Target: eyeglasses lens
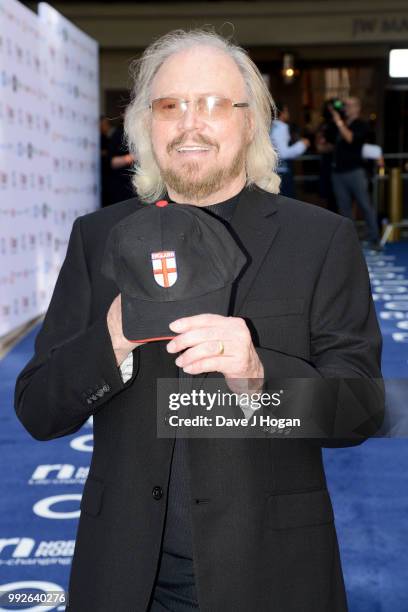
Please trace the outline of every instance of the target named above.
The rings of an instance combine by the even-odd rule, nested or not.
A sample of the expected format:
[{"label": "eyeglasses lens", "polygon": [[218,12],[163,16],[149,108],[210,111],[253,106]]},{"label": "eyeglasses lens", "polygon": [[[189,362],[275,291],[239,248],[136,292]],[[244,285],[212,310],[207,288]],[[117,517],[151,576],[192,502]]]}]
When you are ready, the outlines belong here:
[{"label": "eyeglasses lens", "polygon": [[[232,107],[232,103],[229,99],[221,98],[214,96],[204,96],[197,99],[195,103],[196,112],[202,117],[206,119],[212,119],[214,120],[227,118]],[[152,101],[152,112],[157,119],[164,120],[175,120],[180,119],[187,110],[187,106],[190,102],[175,98],[164,98]]]}]

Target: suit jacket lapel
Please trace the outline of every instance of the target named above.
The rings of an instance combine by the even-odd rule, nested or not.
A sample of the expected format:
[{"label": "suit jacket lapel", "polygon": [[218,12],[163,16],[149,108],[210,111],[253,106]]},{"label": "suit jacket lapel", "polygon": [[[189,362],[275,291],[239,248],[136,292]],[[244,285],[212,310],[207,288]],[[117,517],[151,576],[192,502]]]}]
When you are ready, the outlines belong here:
[{"label": "suit jacket lapel", "polygon": [[279,230],[277,219],[277,205],[276,200],[278,196],[272,195],[256,188],[244,190],[238,203],[231,222],[232,231],[237,242],[249,260],[247,264],[234,284],[232,299],[232,315],[238,315],[242,305],[257,275],[259,269]]}]

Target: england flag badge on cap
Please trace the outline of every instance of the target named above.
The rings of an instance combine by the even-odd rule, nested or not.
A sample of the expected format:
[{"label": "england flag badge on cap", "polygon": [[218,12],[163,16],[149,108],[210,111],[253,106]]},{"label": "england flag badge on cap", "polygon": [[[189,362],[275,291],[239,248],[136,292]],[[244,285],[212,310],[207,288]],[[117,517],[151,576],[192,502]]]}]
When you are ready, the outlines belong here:
[{"label": "england flag badge on cap", "polygon": [[166,251],[153,253],[151,255],[154,277],[157,283],[163,287],[171,287],[177,281],[177,274],[176,257],[174,251]]}]

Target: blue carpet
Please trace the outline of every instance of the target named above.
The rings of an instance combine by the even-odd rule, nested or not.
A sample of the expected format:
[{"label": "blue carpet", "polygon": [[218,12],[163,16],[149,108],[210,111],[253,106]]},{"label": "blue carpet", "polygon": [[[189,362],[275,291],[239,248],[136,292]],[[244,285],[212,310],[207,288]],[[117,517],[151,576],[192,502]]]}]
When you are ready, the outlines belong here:
[{"label": "blue carpet", "polygon": [[[66,590],[77,523],[79,501],[90,460],[89,443],[92,430],[89,423],[72,436],[45,443],[32,440],[17,421],[12,407],[15,377],[32,354],[37,328],[28,334],[0,363],[2,386],[0,421],[0,469],[2,476],[0,487],[0,592],[6,584],[17,581],[44,581]],[[325,449],[324,454],[328,483],[332,495],[349,603],[350,612],[408,612],[407,588],[408,560],[405,550],[408,544],[408,440],[401,438],[371,439],[362,446],[348,449]],[[404,300],[404,281],[408,281],[408,244],[388,245],[384,255],[367,254],[380,321],[384,336],[383,370],[396,413],[404,414],[403,394],[408,377],[407,339],[403,321],[408,321],[408,299]],[[62,496],[48,502],[49,516],[43,499]],[[64,605],[48,609],[64,610]],[[50,473],[43,466],[54,466]]]},{"label": "blue carpet", "polygon": [[[5,585],[16,582],[28,588],[32,581],[39,581],[45,584],[37,592],[62,589],[66,591],[76,532],[79,503],[89,464],[91,454],[85,444],[92,431],[87,423],[78,434],[45,443],[34,440],[30,437],[16,418],[13,408],[13,399],[15,378],[32,354],[34,342],[39,326],[30,332],[0,363],[0,374],[2,385],[0,420],[0,471],[2,475],[0,486],[0,592],[5,589]],[[41,508],[35,513],[34,508],[40,501],[57,496],[67,496],[56,500],[48,508],[54,512],[54,517],[47,518]],[[80,441],[84,435],[84,450],[72,448],[70,443],[75,439]],[[57,607],[37,608],[47,610],[65,610],[65,604]],[[43,466],[52,466],[54,471],[41,473]],[[4,605],[0,610],[12,609]],[[75,514],[72,519],[68,514]]]},{"label": "blue carpet", "polygon": [[[340,449],[324,449],[324,458],[328,483],[333,502],[342,560],[349,602],[350,612],[408,612],[408,558],[406,552],[408,544],[408,440],[403,437],[396,438],[371,439],[359,447]],[[371,252],[366,254],[377,312],[383,335],[383,359],[382,368],[387,390],[387,404],[393,420],[399,419],[397,426],[401,421],[401,414],[406,413],[408,373],[407,337],[401,337],[402,329],[397,325],[403,321],[408,321],[408,243],[388,244],[384,253],[376,254]],[[406,436],[407,428],[403,427]]]}]

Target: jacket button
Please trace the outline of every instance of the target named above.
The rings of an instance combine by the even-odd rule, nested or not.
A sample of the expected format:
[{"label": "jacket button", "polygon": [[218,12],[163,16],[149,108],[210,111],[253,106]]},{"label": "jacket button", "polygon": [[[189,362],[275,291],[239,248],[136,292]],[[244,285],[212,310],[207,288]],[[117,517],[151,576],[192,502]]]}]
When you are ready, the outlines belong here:
[{"label": "jacket button", "polygon": [[163,495],[163,491],[162,487],[158,486],[154,486],[152,490],[152,494],[153,498],[157,501],[161,499]]}]

